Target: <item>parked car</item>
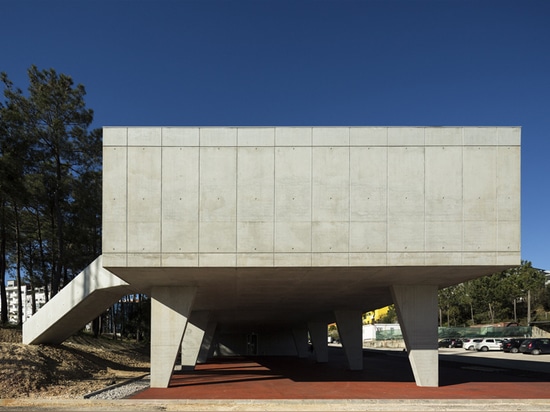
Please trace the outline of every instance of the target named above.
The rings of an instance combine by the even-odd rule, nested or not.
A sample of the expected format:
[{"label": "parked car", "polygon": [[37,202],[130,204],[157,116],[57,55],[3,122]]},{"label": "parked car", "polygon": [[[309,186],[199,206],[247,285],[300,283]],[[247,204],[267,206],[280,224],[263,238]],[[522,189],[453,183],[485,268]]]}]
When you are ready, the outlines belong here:
[{"label": "parked car", "polygon": [[511,338],[509,339],[504,339],[502,345],[503,350],[504,352],[517,353],[519,352],[519,348],[524,339]]},{"label": "parked car", "polygon": [[461,339],[451,338],[445,338],[447,339],[443,339],[438,342],[438,347],[441,348],[462,348],[463,344]]},{"label": "parked car", "polygon": [[485,352],[491,350],[502,350],[503,344],[503,339],[499,338],[485,338],[480,341],[481,342],[476,342],[475,345],[475,350]]},{"label": "parked car", "polygon": [[536,355],[543,353],[550,353],[550,339],[546,338],[536,338],[534,339],[527,339],[522,342],[519,348],[519,352],[526,353]]},{"label": "parked car", "polygon": [[478,343],[482,341],[482,339],[480,338],[476,338],[474,339],[464,339],[463,342],[463,348],[466,350],[473,350],[477,349],[475,347],[476,343]]}]

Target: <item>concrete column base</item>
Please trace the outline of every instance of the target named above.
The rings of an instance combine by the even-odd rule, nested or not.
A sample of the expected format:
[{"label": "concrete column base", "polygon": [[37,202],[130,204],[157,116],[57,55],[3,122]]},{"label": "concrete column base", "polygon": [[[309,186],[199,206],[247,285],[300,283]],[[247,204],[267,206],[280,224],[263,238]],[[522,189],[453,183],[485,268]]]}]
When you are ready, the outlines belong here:
[{"label": "concrete column base", "polygon": [[191,309],[196,292],[195,287],[154,286],[151,292],[151,373],[150,388],[167,388],[173,371]]},{"label": "concrete column base", "polygon": [[328,363],[328,327],[326,322],[309,322],[308,327],[314,351],[316,357],[316,361],[320,363]]},{"label": "concrete column base", "polygon": [[208,358],[212,356],[214,349],[214,341],[215,333],[217,325],[217,322],[213,321],[208,321],[207,325],[197,360],[197,363],[205,363]]},{"label": "concrete column base", "polygon": [[438,288],[434,285],[392,285],[392,293],[409,358],[417,386],[438,387],[438,382],[438,321]]},{"label": "concrete column base", "polygon": [[360,310],[340,310],[334,312],[340,338],[348,363],[350,370],[363,370],[362,325],[362,314]]},{"label": "concrete column base", "polygon": [[299,358],[308,358],[308,331],[306,326],[302,328],[293,328],[292,331],[297,353]]},{"label": "concrete column base", "polygon": [[206,328],[208,323],[209,313],[208,311],[199,311],[195,312],[192,312],[186,327],[183,337],[181,349],[181,362],[182,370],[194,370],[198,357],[200,351]]}]

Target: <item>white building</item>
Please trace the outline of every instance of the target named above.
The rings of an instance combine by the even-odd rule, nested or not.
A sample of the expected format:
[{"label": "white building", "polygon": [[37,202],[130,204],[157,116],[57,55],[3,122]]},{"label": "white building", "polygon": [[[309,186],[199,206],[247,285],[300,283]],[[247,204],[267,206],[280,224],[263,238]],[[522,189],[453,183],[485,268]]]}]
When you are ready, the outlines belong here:
[{"label": "white building", "polygon": [[[18,323],[19,304],[18,295],[18,288],[16,280],[8,280],[6,288],[7,300],[9,310],[8,317],[8,321],[14,324]],[[23,304],[23,314],[22,321],[24,322],[33,315],[32,304],[32,296],[30,286],[24,283],[21,287],[21,296]],[[45,289],[43,287],[35,289],[36,310],[40,309],[46,302]],[[0,310],[2,309],[0,301]]]}]

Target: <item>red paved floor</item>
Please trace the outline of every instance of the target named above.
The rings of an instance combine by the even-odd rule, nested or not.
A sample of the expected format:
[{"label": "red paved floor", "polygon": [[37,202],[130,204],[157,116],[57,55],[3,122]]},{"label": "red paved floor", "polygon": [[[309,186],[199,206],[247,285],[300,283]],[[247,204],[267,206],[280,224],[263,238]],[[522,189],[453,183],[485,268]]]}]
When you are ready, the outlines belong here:
[{"label": "red paved floor", "polygon": [[195,371],[174,373],[168,389],[151,388],[136,395],[131,399],[345,399],[550,399],[549,374],[486,368],[476,368],[471,365],[440,361],[440,386],[436,388],[417,387],[407,358],[403,352],[365,351],[363,371],[347,371],[342,350],[331,349],[329,364],[316,364],[313,359],[304,359],[279,357],[239,358],[218,359],[196,367]]}]

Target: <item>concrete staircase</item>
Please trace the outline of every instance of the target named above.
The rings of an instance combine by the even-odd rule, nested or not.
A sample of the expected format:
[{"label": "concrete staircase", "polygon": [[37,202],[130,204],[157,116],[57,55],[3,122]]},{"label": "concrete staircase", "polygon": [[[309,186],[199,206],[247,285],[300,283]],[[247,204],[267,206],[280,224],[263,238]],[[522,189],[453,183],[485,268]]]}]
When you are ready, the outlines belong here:
[{"label": "concrete staircase", "polygon": [[23,324],[23,344],[59,344],[78,331],[126,294],[133,293],[127,283],[102,267],[102,257],[100,256],[93,262]]}]

